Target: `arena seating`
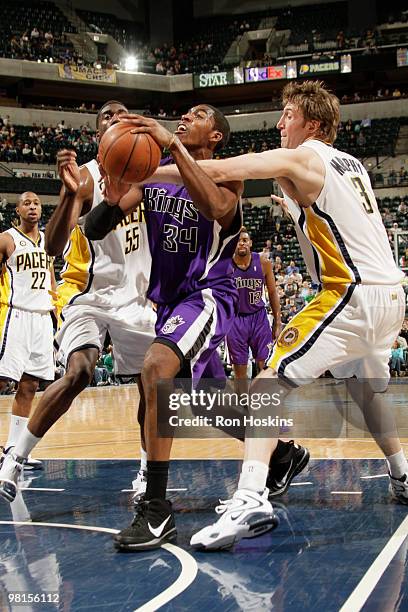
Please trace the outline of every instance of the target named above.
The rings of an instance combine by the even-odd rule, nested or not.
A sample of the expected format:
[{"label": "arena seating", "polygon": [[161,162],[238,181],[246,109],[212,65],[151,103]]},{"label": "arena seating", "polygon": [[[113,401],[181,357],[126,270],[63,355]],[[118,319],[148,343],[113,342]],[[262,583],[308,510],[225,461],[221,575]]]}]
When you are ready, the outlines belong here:
[{"label": "arena seating", "polygon": [[106,13],[98,13],[90,11],[77,9],[76,12],[81,19],[89,26],[91,32],[94,28],[91,26],[96,26],[102,33],[111,35],[118,43],[128,50],[137,45],[142,40],[144,40],[144,30],[138,23],[119,19],[114,15]]},{"label": "arena seating", "polygon": [[[34,61],[53,58],[53,61],[63,61],[70,60],[76,56],[73,46],[63,33],[75,32],[76,30],[59,9],[51,2],[41,0],[32,2],[25,0],[19,2],[2,4],[2,19],[0,25],[0,57],[9,57],[15,59],[22,59]],[[31,35],[37,29],[37,35]]]},{"label": "arena seating", "polygon": [[[361,130],[364,140],[359,139],[360,130],[356,132],[356,126],[360,125],[360,121],[351,122],[351,130],[347,130],[344,122],[339,131],[335,146],[360,158],[378,155],[393,155],[402,118],[386,118],[371,120],[371,127]],[[257,152],[280,146],[280,137],[277,128],[265,130],[251,130],[242,132],[233,132],[228,146],[219,152],[219,157],[225,157],[250,152]]]}]

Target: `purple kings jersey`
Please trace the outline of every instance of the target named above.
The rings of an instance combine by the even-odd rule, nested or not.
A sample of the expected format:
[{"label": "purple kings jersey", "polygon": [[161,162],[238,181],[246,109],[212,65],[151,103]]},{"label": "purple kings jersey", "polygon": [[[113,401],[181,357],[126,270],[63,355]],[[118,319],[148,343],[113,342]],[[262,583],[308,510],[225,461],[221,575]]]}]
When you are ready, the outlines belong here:
[{"label": "purple kings jersey", "polygon": [[249,266],[245,270],[239,267],[233,261],[234,269],[234,278],[239,295],[239,314],[248,314],[256,312],[265,307],[263,296],[264,275],[262,270],[261,259],[258,253],[252,252]]},{"label": "purple kings jersey", "polygon": [[[237,243],[242,220],[242,206],[238,203],[236,215],[229,229],[224,231],[217,221],[208,221],[195,207],[185,186],[160,183],[144,185],[144,205],[152,263],[148,293],[149,299],[158,304],[169,304],[180,300],[194,292],[209,288],[236,293],[235,284],[233,280],[233,270],[232,257]],[[171,158],[164,159],[161,165],[166,165],[173,162]]]}]

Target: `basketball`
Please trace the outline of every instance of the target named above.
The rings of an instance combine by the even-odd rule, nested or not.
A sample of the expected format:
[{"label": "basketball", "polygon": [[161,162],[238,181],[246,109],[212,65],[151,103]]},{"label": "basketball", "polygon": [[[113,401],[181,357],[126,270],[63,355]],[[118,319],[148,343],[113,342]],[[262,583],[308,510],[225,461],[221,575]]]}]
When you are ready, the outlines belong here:
[{"label": "basketball", "polygon": [[150,135],[143,133],[131,133],[135,126],[120,122],[113,125],[107,129],[102,138],[99,145],[99,159],[106,173],[111,177],[125,183],[137,183],[141,182],[153,174],[159,165],[161,157],[161,149]]}]

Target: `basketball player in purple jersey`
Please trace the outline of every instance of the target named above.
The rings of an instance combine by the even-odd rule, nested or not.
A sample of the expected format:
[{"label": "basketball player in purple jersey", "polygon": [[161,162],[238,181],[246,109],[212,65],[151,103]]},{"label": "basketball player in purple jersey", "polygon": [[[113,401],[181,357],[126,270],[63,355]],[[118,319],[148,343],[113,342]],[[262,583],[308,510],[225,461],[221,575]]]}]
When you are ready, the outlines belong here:
[{"label": "basketball player in purple jersey", "polygon": [[[247,379],[248,349],[250,348],[259,370],[263,369],[265,361],[272,346],[272,341],[279,336],[281,323],[280,302],[277,294],[271,261],[261,258],[258,253],[251,252],[252,242],[248,232],[242,227],[238,243],[233,257],[234,277],[239,296],[239,302],[238,313],[227,336],[227,344],[236,379]],[[270,326],[263,297],[264,286],[266,286],[273,315],[273,331]]]},{"label": "basketball player in purple jersey", "polygon": [[[203,374],[210,359],[227,333],[236,313],[238,297],[233,278],[232,259],[242,223],[242,213],[239,201],[244,185],[239,181],[217,185],[203,173],[191,173],[191,160],[210,159],[215,149],[223,146],[228,142],[230,130],[228,122],[220,111],[208,105],[198,105],[183,116],[174,136],[152,119],[151,125],[161,131],[172,156],[162,161],[162,165],[176,163],[184,178],[184,186],[177,186],[160,183],[135,186],[124,195],[115,189],[107,190],[107,197],[113,216],[118,202],[124,216],[136,209],[143,198],[152,260],[148,298],[157,305],[156,338],[146,354],[142,375],[146,401],[145,435],[148,455],[146,500],[139,504],[136,516],[131,526],[115,536],[115,546],[121,550],[141,550],[158,547],[164,542],[175,538],[176,531],[170,503],[165,500],[172,438],[157,438],[157,384],[160,379],[173,380],[182,368],[188,367],[194,380],[198,380]],[[88,238],[94,240],[103,236],[91,225],[95,215],[88,218],[85,231]],[[134,115],[122,115],[125,120],[132,122]],[[105,236],[108,228],[105,223],[102,230]],[[186,149],[177,145],[181,141],[185,144]]]},{"label": "basketball player in purple jersey", "polygon": [[[157,438],[157,384],[160,379],[172,380],[186,364],[195,380],[206,374],[217,347],[228,332],[236,312],[238,297],[233,277],[232,259],[242,223],[242,214],[238,201],[243,189],[243,182],[227,182],[217,186],[206,174],[196,170],[195,160],[211,158],[215,149],[226,144],[229,137],[229,125],[222,113],[209,105],[198,105],[185,113],[174,135],[154,120],[134,115],[123,115],[121,119],[139,125],[144,122],[159,145],[169,150],[173,158],[163,159],[162,166],[176,162],[186,187],[159,183],[120,189],[107,187],[107,200],[87,216],[85,234],[92,240],[102,239],[114,226],[117,213],[116,203],[125,215],[144,202],[152,262],[152,269],[147,297],[157,304],[156,338],[146,355],[142,375],[147,411],[145,425],[148,458],[146,500],[139,504],[132,525],[115,536],[115,545],[120,550],[136,551],[159,547],[163,542],[175,539],[176,532],[171,505],[165,499],[172,438]],[[273,458],[275,463],[285,459],[285,491],[299,465],[296,448],[280,441]]]}]

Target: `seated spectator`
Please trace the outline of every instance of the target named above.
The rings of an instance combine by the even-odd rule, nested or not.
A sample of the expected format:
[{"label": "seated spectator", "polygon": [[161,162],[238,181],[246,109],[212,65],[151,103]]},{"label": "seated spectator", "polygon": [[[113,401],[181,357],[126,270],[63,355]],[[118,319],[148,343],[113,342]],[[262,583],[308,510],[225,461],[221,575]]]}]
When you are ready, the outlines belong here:
[{"label": "seated spectator", "polygon": [[289,298],[291,298],[297,294],[298,288],[297,284],[292,282],[288,282],[285,286],[284,288],[286,297]]},{"label": "seated spectator", "polygon": [[390,363],[391,371],[391,375],[400,377],[401,372],[401,367],[404,363],[404,356],[402,347],[400,347],[397,340],[392,344],[391,355],[391,365]]},{"label": "seated spectator", "polygon": [[29,146],[28,143],[25,143],[23,148],[21,152],[22,154],[23,162],[26,163],[30,163],[32,160],[32,150]]},{"label": "seated spectator", "polygon": [[44,152],[40,144],[38,142],[33,149],[33,153],[34,159],[37,163],[41,163],[43,162],[45,157]]},{"label": "seated spectator", "polygon": [[401,201],[401,202],[398,207],[398,213],[405,215],[408,211],[408,207],[405,201]]},{"label": "seated spectator", "polygon": [[289,266],[287,266],[286,270],[286,274],[289,275],[296,273],[299,273],[299,267],[296,265],[294,260],[291,260]]},{"label": "seated spectator", "polygon": [[272,247],[271,252],[271,257],[273,260],[278,256],[282,256],[283,252],[283,248],[282,244],[276,244]]}]

